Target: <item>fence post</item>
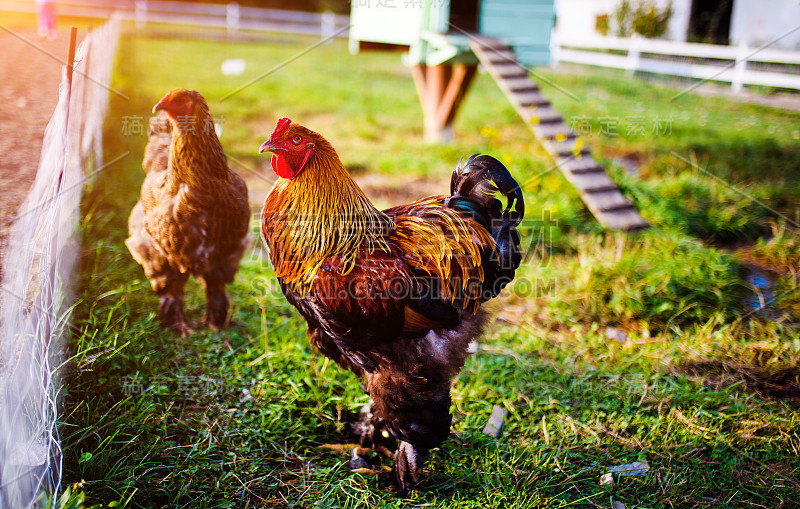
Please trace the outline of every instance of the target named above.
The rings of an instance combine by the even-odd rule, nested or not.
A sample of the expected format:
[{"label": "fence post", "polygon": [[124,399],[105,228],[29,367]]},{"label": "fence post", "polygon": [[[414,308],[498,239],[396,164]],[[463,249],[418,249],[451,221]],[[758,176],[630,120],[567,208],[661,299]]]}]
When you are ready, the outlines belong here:
[{"label": "fence post", "polygon": [[739,41],[737,56],[734,65],[733,77],[731,85],[733,93],[738,93],[742,91],[747,65],[748,48],[745,41]]},{"label": "fence post", "polygon": [[641,35],[637,33],[633,33],[629,41],[629,47],[626,65],[626,71],[628,75],[633,75],[638,67],[640,58],[640,52],[642,43],[642,39]]},{"label": "fence post", "polygon": [[335,32],[336,15],[333,12],[327,11],[321,14],[321,38],[325,40],[333,36]]},{"label": "fence post", "polygon": [[555,30],[551,32],[550,47],[550,66],[557,66],[560,60],[560,46],[558,38],[558,34]]},{"label": "fence post", "polygon": [[135,13],[136,27],[140,29],[146,25],[147,17],[147,0],[135,0]]},{"label": "fence post", "polygon": [[238,3],[232,2],[227,4],[226,9],[226,15],[227,29],[230,34],[239,30],[240,24],[240,11]]}]

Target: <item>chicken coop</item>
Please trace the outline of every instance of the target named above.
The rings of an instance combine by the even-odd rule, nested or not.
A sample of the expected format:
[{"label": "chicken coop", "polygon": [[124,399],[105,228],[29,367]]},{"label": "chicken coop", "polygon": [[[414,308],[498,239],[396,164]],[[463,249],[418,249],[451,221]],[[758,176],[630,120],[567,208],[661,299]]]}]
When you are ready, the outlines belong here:
[{"label": "chicken coop", "polygon": [[425,137],[430,140],[447,140],[451,135],[450,127],[461,100],[468,89],[479,61],[470,44],[485,37],[494,38],[511,47],[518,63],[523,66],[544,65],[550,61],[550,37],[554,22],[554,0],[417,0],[352,0],[351,9],[350,50],[354,53],[364,49],[396,49],[407,50],[403,57],[404,62],[411,67],[425,115]]},{"label": "chicken coop", "polygon": [[566,124],[563,117],[553,107],[530,76],[530,67],[550,63],[550,41],[555,19],[554,0],[352,0],[351,8],[350,50],[354,53],[365,49],[402,50],[405,65],[409,65],[423,110],[425,139],[429,141],[449,141],[452,137],[452,123],[479,65],[491,76],[565,176],[579,192],[583,200],[602,225],[613,229],[639,229],[647,226],[630,201],[622,195],[617,186],[607,175],[604,167],[592,158],[587,146]]}]

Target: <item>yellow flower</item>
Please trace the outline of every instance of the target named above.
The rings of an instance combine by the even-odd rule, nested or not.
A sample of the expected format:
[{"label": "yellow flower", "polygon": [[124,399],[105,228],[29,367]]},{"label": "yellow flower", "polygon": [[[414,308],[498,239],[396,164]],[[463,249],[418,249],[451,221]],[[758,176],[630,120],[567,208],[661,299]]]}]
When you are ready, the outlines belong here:
[{"label": "yellow flower", "polygon": [[554,173],[550,173],[545,180],[545,184],[550,191],[554,192],[560,188],[561,184],[561,180],[558,175]]},{"label": "yellow flower", "polygon": [[532,179],[525,184],[524,189],[529,192],[535,191],[539,184],[540,184],[541,180],[541,179],[537,177]]},{"label": "yellow flower", "polygon": [[480,129],[481,136],[487,139],[493,139],[499,137],[499,132],[490,126],[486,125]]}]

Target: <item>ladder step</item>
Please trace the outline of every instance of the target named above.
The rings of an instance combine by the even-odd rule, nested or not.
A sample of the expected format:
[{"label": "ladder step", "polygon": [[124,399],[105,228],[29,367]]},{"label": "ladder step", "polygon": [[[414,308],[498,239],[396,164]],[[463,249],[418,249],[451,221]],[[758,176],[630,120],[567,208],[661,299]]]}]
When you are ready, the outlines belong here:
[{"label": "ladder step", "polygon": [[492,49],[487,49],[482,56],[487,61],[491,64],[495,65],[501,63],[516,63],[516,57],[513,52],[509,49],[500,50]]},{"label": "ladder step", "polygon": [[612,229],[635,230],[639,230],[650,226],[647,222],[643,220],[636,210],[632,207],[606,212],[602,212],[597,216],[605,226]]},{"label": "ladder step", "polygon": [[625,198],[620,191],[616,189],[612,191],[604,191],[588,192],[583,196],[587,202],[592,204],[594,208],[604,212],[628,208],[632,208],[632,202]]},{"label": "ladder step", "polygon": [[568,177],[571,182],[581,191],[585,193],[590,193],[604,191],[618,190],[617,185],[608,177],[604,171],[596,171],[598,172],[579,174],[573,174]]},{"label": "ladder step", "polygon": [[[526,108],[520,108],[519,113],[525,120],[534,124],[563,124],[563,117],[549,106],[547,107],[538,107],[534,108],[530,107]],[[564,131],[569,131],[569,129],[564,123]]]},{"label": "ladder step", "polygon": [[495,74],[505,79],[512,77],[514,78],[521,77],[528,77],[528,70],[517,63],[502,63],[488,66],[492,74]]},{"label": "ladder step", "polygon": [[585,155],[579,158],[569,158],[563,159],[561,158],[557,161],[562,171],[568,172],[576,174],[587,173],[598,171],[604,171],[604,168],[589,155]]},{"label": "ladder step", "polygon": [[563,141],[553,140],[542,140],[547,150],[558,157],[572,157],[579,158],[590,153],[589,147],[579,138],[569,138]]},{"label": "ladder step", "polygon": [[507,45],[494,38],[480,37],[475,37],[471,38],[469,43],[473,50],[477,49],[481,49],[492,48],[490,49],[506,48],[510,49],[511,48]]},{"label": "ladder step", "polygon": [[526,107],[535,106],[539,107],[544,106],[549,106],[550,104],[549,100],[540,93],[539,94],[538,88],[529,88],[531,89],[512,90],[513,96],[513,100],[517,102],[521,106]]},{"label": "ladder step", "polygon": [[539,87],[526,75],[524,76],[519,76],[507,78],[501,78],[502,86],[503,86],[514,93],[530,92],[531,90],[538,91]]},{"label": "ladder step", "polygon": [[575,138],[576,136],[568,127],[565,123],[561,122],[552,122],[554,123],[535,124],[531,126],[537,138],[541,140],[550,139],[562,139]]}]

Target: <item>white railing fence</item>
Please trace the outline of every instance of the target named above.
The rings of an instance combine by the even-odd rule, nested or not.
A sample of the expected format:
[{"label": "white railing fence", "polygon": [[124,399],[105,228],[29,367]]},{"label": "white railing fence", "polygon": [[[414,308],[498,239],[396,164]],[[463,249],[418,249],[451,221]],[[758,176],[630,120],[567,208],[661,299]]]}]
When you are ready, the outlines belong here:
[{"label": "white railing fence", "polygon": [[[114,11],[124,20],[135,21],[138,28],[143,28],[148,23],[160,23],[225,28],[232,34],[240,30],[248,30],[313,35],[318,35],[324,38],[335,37],[347,37],[350,20],[349,16],[330,13],[316,13],[242,6],[234,2],[226,4],[212,4],[154,0],[59,0],[57,4],[58,15],[65,15],[92,18],[109,18]],[[0,0],[0,11],[35,12],[34,0]]]},{"label": "white railing fence", "polygon": [[552,62],[566,62],[621,69],[625,70],[632,74],[638,71],[731,83],[733,91],[740,91],[744,85],[759,85],[783,88],[800,89],[800,52],[748,46],[744,44],[736,46],[727,46],[649,39],[638,36],[627,38],[593,36],[579,39],[561,40],[556,32],[551,39]]},{"label": "white railing fence", "polygon": [[77,48],[71,88],[67,79],[67,67],[63,69],[58,103],[45,132],[39,165],[34,182],[13,223],[3,264],[4,272],[0,297],[0,508],[42,507],[41,494],[58,494],[61,477],[61,447],[56,426],[60,388],[61,343],[68,329],[70,306],[70,277],[78,251],[76,237],[82,191],[87,178],[102,168],[102,129],[109,101],[109,85],[119,33],[119,19],[113,19],[88,35]]}]

